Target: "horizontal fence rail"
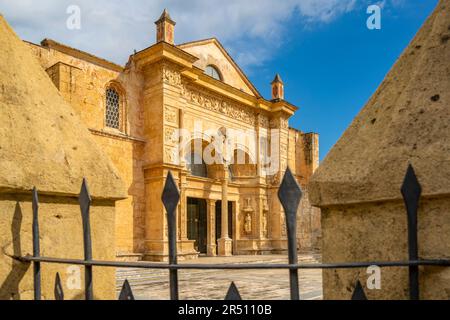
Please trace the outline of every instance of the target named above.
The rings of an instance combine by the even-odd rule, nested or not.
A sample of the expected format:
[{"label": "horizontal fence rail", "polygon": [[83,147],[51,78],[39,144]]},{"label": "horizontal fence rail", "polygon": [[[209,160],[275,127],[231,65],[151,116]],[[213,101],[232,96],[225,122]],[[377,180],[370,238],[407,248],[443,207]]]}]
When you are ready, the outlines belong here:
[{"label": "horizontal fence rail", "polygon": [[[288,168],[279,189],[278,196],[286,216],[289,264],[178,264],[177,257],[177,216],[176,211],[181,197],[171,171],[168,175],[161,199],[167,212],[169,245],[169,264],[163,264],[143,262],[98,261],[93,259],[90,220],[90,206],[92,201],[89,193],[87,181],[83,180],[79,201],[82,216],[84,249],[84,260],[76,259],[64,259],[40,256],[39,231],[39,209],[38,192],[34,188],[32,193],[33,215],[33,255],[15,257],[16,260],[27,263],[33,263],[34,283],[34,300],[41,300],[41,263],[77,265],[82,265],[85,269],[85,300],[94,300],[92,271],[94,267],[164,269],[169,271],[170,289],[170,296],[172,300],[179,300],[178,270],[248,270],[285,269],[289,272],[291,300],[300,300],[299,279],[298,274],[299,270],[312,269],[350,269],[376,266],[381,268],[400,267],[407,267],[409,271],[409,295],[411,300],[419,300],[419,266],[433,266],[450,267],[450,260],[444,259],[435,259],[421,260],[418,255],[417,218],[420,198],[422,189],[411,164],[407,171],[401,190],[407,212],[408,232],[408,245],[409,261],[386,261],[304,264],[298,264],[297,239],[297,212],[302,196],[302,191],[290,169]],[[119,295],[119,300],[135,300],[130,283],[126,279]],[[243,300],[237,287],[232,281],[224,300]],[[359,280],[355,284],[352,300],[368,300]],[[59,273],[57,273],[55,279],[55,300],[64,300],[64,294]]]}]

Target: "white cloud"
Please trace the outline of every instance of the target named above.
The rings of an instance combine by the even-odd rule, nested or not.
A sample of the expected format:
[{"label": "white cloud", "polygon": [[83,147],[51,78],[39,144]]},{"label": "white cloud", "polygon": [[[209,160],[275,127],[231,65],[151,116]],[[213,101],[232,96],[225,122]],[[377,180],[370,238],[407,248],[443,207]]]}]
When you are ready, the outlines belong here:
[{"label": "white cloud", "polygon": [[[151,0],[42,0],[38,1],[28,0],[0,0],[0,10],[19,35],[26,40],[37,42],[47,37],[124,65],[133,49],[141,50],[155,42],[155,28],[153,23],[166,6],[172,17],[177,22],[176,39],[178,43],[216,36],[229,49],[239,63],[244,66],[259,65],[271,56],[284,42],[283,32],[286,28],[286,24],[293,19],[302,19],[306,24],[326,23],[355,8],[356,0],[230,0],[226,1],[212,0]],[[66,25],[67,16],[66,11],[68,6],[73,4],[81,7],[82,30],[67,30]],[[396,2],[401,0],[390,0]]]}]

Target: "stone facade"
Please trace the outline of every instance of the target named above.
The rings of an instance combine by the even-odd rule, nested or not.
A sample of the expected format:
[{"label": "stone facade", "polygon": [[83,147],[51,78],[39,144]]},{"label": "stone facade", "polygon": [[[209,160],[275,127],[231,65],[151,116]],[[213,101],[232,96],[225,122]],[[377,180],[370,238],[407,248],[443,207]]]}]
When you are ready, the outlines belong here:
[{"label": "stone facade", "polygon": [[[162,188],[169,169],[173,173],[178,183],[182,198],[179,208],[179,258],[195,258],[199,256],[198,242],[206,241],[205,255],[256,254],[285,252],[287,244],[284,217],[277,196],[277,189],[284,171],[289,164],[305,190],[309,178],[318,166],[318,135],[289,128],[288,120],[298,109],[283,99],[264,100],[216,38],[178,45],[172,45],[173,34],[160,31],[175,25],[166,11],[157,22],[157,43],[142,51],[131,55],[125,68],[50,40],[44,40],[40,45],[28,44],[63,96],[71,104],[90,130],[95,140],[110,157],[128,188],[128,198],[117,203],[116,228],[116,249],[118,257],[124,259],[167,260],[167,223],[161,199]],[[241,152],[247,162],[234,166],[219,164],[207,164],[207,176],[195,176],[190,170],[183,156],[187,145],[199,143],[203,151],[216,138],[210,134],[225,129],[229,132],[233,130],[246,130],[253,133],[253,148],[233,146],[232,152]],[[305,199],[299,211],[300,248],[304,249],[317,248],[320,237],[320,211],[313,209]],[[106,103],[105,91],[112,87],[120,96],[120,128],[109,128],[105,121]],[[188,205],[188,199],[195,199],[204,212],[202,228],[207,228],[202,240],[192,239],[191,211],[198,207]],[[262,158],[270,154],[263,148],[279,144],[279,150],[270,156],[279,165],[276,171],[266,175],[263,169]],[[178,130],[186,130],[193,135],[182,144],[174,134]],[[205,74],[206,68],[215,68],[220,80]],[[215,221],[219,206],[224,215],[217,215],[221,222]]]}]

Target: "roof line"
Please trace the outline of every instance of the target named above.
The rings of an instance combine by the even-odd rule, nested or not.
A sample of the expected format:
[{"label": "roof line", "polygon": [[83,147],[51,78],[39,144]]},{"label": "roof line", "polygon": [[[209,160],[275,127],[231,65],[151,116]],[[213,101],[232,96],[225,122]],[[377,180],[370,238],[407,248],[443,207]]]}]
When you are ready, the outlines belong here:
[{"label": "roof line", "polygon": [[211,37],[213,38],[207,38],[205,39],[188,42],[182,44],[176,45],[182,49],[184,48],[182,47],[190,46],[194,44],[213,42],[216,42],[221,50],[236,68],[239,74],[243,77],[244,81],[258,98],[262,97],[262,96],[258,90],[248,78],[241,68],[240,67],[233,58],[228,52],[222,44],[216,37]]},{"label": "roof line", "polygon": [[186,42],[179,44],[175,45],[178,47],[189,46],[187,45],[195,44],[203,42],[213,41],[214,40],[218,41],[219,40],[215,37],[210,37],[212,38],[207,38],[199,40],[195,40],[187,42]]},{"label": "roof line", "polygon": [[125,68],[125,67],[100,57],[94,55],[85,51],[80,50],[61,43],[51,39],[46,38],[42,40],[40,45],[27,41],[25,41],[34,45],[55,50],[74,57],[97,65],[101,67],[109,69],[118,72],[122,72]]}]

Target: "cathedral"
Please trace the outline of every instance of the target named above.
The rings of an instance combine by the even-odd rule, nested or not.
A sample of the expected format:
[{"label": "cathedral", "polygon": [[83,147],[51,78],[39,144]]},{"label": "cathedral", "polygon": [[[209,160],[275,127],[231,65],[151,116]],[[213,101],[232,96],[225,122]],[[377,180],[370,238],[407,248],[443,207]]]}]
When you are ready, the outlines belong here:
[{"label": "cathedral", "polygon": [[277,196],[278,188],[286,168],[290,167],[305,193],[298,212],[298,250],[318,249],[321,237],[320,211],[309,204],[307,183],[319,164],[318,134],[302,132],[289,126],[289,120],[299,108],[284,100],[284,83],[278,74],[271,84],[272,97],[269,101],[263,97],[217,39],[213,38],[174,45],[175,22],[165,10],[156,23],[156,43],[141,51],[133,53],[124,67],[49,39],[43,40],[40,45],[26,42],[65,100],[71,105],[88,128],[95,141],[110,158],[127,187],[127,198],[116,203],[115,244],[117,259],[129,261],[166,261],[168,257],[168,235],[166,213],[160,198],[169,170],[175,176],[181,196],[178,212],[178,251],[181,259],[193,259],[204,256],[254,255],[284,253],[288,250],[284,213]]}]

